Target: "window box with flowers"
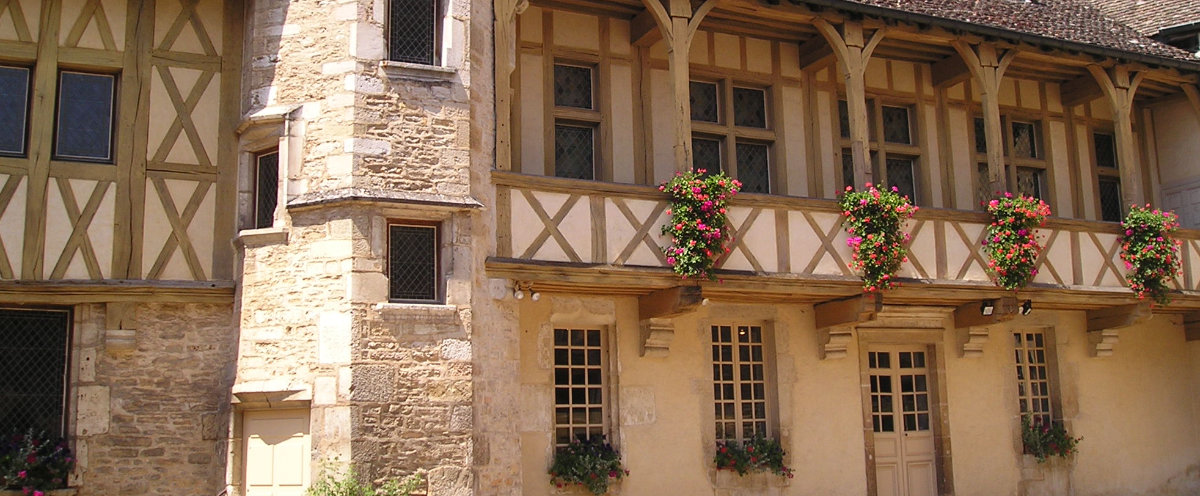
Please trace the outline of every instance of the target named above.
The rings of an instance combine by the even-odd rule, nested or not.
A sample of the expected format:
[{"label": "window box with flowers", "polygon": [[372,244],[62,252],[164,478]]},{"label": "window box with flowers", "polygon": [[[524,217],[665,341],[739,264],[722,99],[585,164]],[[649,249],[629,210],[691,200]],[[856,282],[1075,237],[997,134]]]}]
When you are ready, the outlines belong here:
[{"label": "window box with flowers", "polygon": [[912,205],[908,197],[900,195],[896,187],[886,190],[879,190],[867,182],[865,191],[855,191],[849,185],[838,200],[843,216],[843,226],[848,235],[847,243],[853,250],[852,261],[847,265],[852,269],[861,273],[864,292],[876,292],[886,290],[898,285],[894,277],[903,262],[907,262],[907,246],[911,235],[903,229],[903,223],[919,209]]},{"label": "window box with flowers", "polygon": [[578,439],[565,446],[557,448],[548,472],[551,477],[550,482],[558,489],[570,492],[572,487],[578,486],[595,495],[609,494],[611,485],[628,475],[629,471],[622,467],[619,453],[603,437],[587,439]]},{"label": "window box with flowers", "polygon": [[1172,235],[1179,227],[1177,216],[1172,212],[1153,209],[1147,203],[1144,207],[1133,205],[1122,223],[1123,232],[1121,257],[1127,269],[1126,280],[1129,286],[1137,295],[1139,299],[1149,298],[1157,304],[1166,305],[1170,300],[1169,294],[1171,281],[1180,274],[1180,260],[1179,253],[1181,241],[1173,239]]},{"label": "window box with flowers", "polygon": [[987,228],[987,236],[982,242],[983,249],[989,258],[988,271],[995,283],[1002,288],[1015,291],[1028,285],[1037,273],[1036,266],[1037,260],[1043,248],[1038,241],[1036,235],[1036,228],[1044,225],[1047,217],[1051,214],[1049,206],[1039,199],[1023,195],[1014,197],[1011,193],[1006,192],[1003,196],[987,203],[987,209],[993,220]]},{"label": "window box with flowers", "polygon": [[74,458],[65,441],[51,438],[44,433],[30,431],[13,433],[0,440],[0,495],[7,491],[13,494],[44,496],[63,496],[75,494],[75,490],[66,488],[68,478],[74,466]]},{"label": "window box with flowers", "polygon": [[779,487],[790,485],[790,481],[794,476],[794,470],[783,462],[787,453],[782,449],[781,443],[773,439],[760,436],[756,436],[743,442],[733,441],[717,441],[715,451],[714,462],[715,470],[712,479],[716,488],[756,488]]},{"label": "window box with flowers", "polygon": [[726,229],[727,202],[741,189],[741,183],[724,175],[724,173],[709,174],[702,170],[677,173],[675,177],[659,186],[659,190],[670,195],[670,207],[667,213],[671,217],[669,223],[662,226],[661,233],[671,238],[671,245],[663,248],[667,261],[676,273],[685,279],[690,277],[716,279],[712,272],[715,264],[728,250],[723,243],[731,240]]}]

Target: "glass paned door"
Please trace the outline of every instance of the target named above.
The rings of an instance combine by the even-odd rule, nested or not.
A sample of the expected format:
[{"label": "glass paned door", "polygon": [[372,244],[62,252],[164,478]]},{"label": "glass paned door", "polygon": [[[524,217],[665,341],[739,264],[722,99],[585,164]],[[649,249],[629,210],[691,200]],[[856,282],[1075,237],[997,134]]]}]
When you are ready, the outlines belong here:
[{"label": "glass paned door", "polygon": [[931,388],[926,350],[919,347],[873,347],[868,353],[869,396],[875,453],[875,464],[878,495],[933,496],[937,493],[933,427],[931,417]]}]

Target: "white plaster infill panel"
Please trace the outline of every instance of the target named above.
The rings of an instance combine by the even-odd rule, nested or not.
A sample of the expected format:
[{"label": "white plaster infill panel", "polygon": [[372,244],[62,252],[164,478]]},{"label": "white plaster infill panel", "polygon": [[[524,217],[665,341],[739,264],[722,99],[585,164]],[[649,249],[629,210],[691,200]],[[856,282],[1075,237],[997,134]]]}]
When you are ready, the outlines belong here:
[{"label": "white plaster infill panel", "polygon": [[1042,263],[1033,281],[1037,283],[1060,284],[1073,284],[1073,263],[1071,245],[1071,239],[1072,233],[1065,231],[1058,231],[1052,244],[1047,245],[1054,232],[1046,229],[1039,229],[1037,235],[1038,240],[1045,248],[1041,255]]},{"label": "white plaster infill panel", "polygon": [[[955,279],[969,281],[989,281],[985,266],[980,264],[979,260],[972,259],[972,253],[979,253],[981,246],[978,241],[986,226],[982,224],[945,222],[947,279]],[[963,269],[966,265],[966,270],[962,277],[958,276]],[[986,263],[986,257],[980,254],[981,259]],[[960,235],[956,224],[965,236]]]},{"label": "white plaster infill panel", "polygon": [[753,256],[761,268],[767,272],[774,272],[778,270],[777,243],[774,226],[774,211],[770,209],[757,209],[757,216],[755,209],[740,207],[728,208],[727,218],[730,226],[737,230],[736,236],[742,239],[739,247],[733,248],[734,243],[727,243],[731,250],[721,268],[733,270],[758,271],[747,255]]},{"label": "white plaster infill panel", "polygon": [[[815,274],[842,276],[844,265],[850,261],[850,251],[846,244],[847,236],[841,226],[842,219],[840,213],[824,212],[806,212],[816,224],[816,230],[805,216],[805,212],[793,210],[788,212],[790,257],[793,272],[804,273],[814,257],[818,257],[818,263],[811,272]],[[840,264],[819,241],[832,231],[834,235],[830,243],[841,259]]]},{"label": "white plaster infill panel", "polygon": [[22,264],[22,257],[24,241],[24,234],[26,198],[26,188],[27,182],[25,176],[12,176],[4,175],[0,177],[5,185],[11,183],[15,185],[12,196],[6,205],[0,204],[0,232],[3,232],[3,248],[9,262],[8,274],[14,274],[19,271]]},{"label": "white plaster infill panel", "polygon": [[[669,237],[661,235],[661,226],[671,219],[666,213],[666,206],[664,202],[648,200],[619,199],[632,215],[633,220],[628,219],[613,199],[605,199],[606,244],[610,263],[621,264],[620,258],[632,241],[636,244],[622,264],[626,265],[653,266],[662,266],[658,255],[640,239],[634,241],[634,236],[641,225],[649,221],[650,226],[647,232],[655,241],[656,246],[664,246],[669,243]],[[649,218],[661,207],[659,215],[652,219]]]},{"label": "white plaster infill panel", "polygon": [[906,232],[914,233],[908,246],[908,261],[902,263],[898,275],[902,277],[921,278],[936,278],[937,256],[935,226],[936,221],[915,221],[910,219],[902,225]]}]

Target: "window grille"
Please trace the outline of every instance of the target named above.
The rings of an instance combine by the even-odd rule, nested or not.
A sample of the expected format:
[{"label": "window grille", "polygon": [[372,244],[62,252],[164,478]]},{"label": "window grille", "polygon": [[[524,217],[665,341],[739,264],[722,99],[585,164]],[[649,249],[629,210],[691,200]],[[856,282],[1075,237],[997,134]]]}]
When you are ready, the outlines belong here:
[{"label": "window grille", "polygon": [[278,199],[278,163],[279,155],[277,151],[261,154],[256,157],[255,225],[258,228],[272,227],[274,220],[274,212],[276,208]]},{"label": "window grille", "polygon": [[839,116],[839,130],[841,138],[850,138],[850,126],[848,114],[848,102],[845,100],[839,100],[838,104]]},{"label": "window grille", "polygon": [[1016,171],[1017,179],[1017,193],[1036,198],[1043,198],[1043,180],[1045,173],[1043,169],[1031,167],[1017,167]]},{"label": "window grille", "polygon": [[849,149],[843,149],[841,155],[842,178],[843,182],[843,189],[848,186],[855,186],[854,182],[855,178],[854,176],[852,151]]},{"label": "window grille", "polygon": [[23,431],[32,428],[60,437],[67,432],[65,425],[69,333],[71,318],[68,311],[0,309],[0,432]]},{"label": "window grille", "polygon": [[718,104],[718,98],[717,83],[690,81],[690,100],[691,116],[692,120],[716,123],[719,119]]},{"label": "window grille", "polygon": [[882,111],[884,134],[884,140],[891,143],[906,144],[912,144],[911,137],[911,125],[909,109],[905,107],[883,106]]},{"label": "window grille", "polygon": [[1053,416],[1051,408],[1051,395],[1048,375],[1047,348],[1045,332],[1017,332],[1013,334],[1014,342],[1020,411],[1022,415],[1031,415],[1043,425],[1049,425]]},{"label": "window grille", "polygon": [[440,302],[440,283],[438,247],[438,227],[433,225],[417,225],[393,224],[389,227],[389,299],[395,301]]},{"label": "window grille", "polygon": [[765,90],[748,88],[734,88],[733,90],[733,105],[735,126],[762,128],[767,128],[766,103]]},{"label": "window grille", "polygon": [[974,137],[975,149],[977,153],[987,153],[986,132],[985,122],[984,119],[978,117],[974,119]]},{"label": "window grille", "polygon": [[589,109],[594,109],[593,96],[593,76],[591,68],[571,65],[554,64],[554,97],[556,106]]},{"label": "window grille", "polygon": [[907,158],[896,158],[888,157],[886,161],[887,173],[887,177],[891,186],[895,186],[900,194],[907,197],[915,204],[917,200],[915,193],[914,160]]},{"label": "window grille", "polygon": [[722,171],[721,166],[721,141],[717,139],[693,138],[692,142],[693,146],[693,170],[705,170],[707,174],[716,174]]},{"label": "window grille", "polygon": [[760,326],[711,326],[712,345],[714,406],[716,434],[717,441],[745,441],[756,436],[769,437],[768,427],[765,358],[763,330]]},{"label": "window grille", "polygon": [[741,191],[745,192],[766,194],[770,192],[769,161],[769,148],[766,144],[752,143],[736,143],[736,149],[738,169],[738,178],[742,185]]},{"label": "window grille", "polygon": [[0,154],[7,155],[23,155],[26,151],[30,80],[30,72],[28,68],[18,67],[0,66]]},{"label": "window grille", "polygon": [[115,76],[109,75],[62,71],[59,76],[58,103],[54,153],[56,158],[103,162],[112,162],[112,152],[115,88]]},{"label": "window grille", "polygon": [[595,129],[591,127],[586,127],[566,125],[555,125],[555,176],[560,177],[589,180],[594,178],[595,149],[594,139]]},{"label": "window grille", "polygon": [[438,2],[434,0],[390,0],[389,25],[389,60],[417,64],[432,65],[437,64],[437,38]]},{"label": "window grille", "polygon": [[1113,135],[1104,133],[1094,133],[1093,136],[1095,157],[1097,167],[1111,169],[1116,169],[1117,165],[1115,143]]},{"label": "window grille", "polygon": [[1110,177],[1101,177],[1099,180],[1099,192],[1102,215],[1102,220],[1112,222],[1119,222],[1123,220],[1122,210],[1123,212],[1119,179]]},{"label": "window grille", "polygon": [[606,418],[604,413],[606,400],[604,377],[605,366],[603,336],[600,329],[570,329],[560,328],[554,330],[555,445],[562,446],[579,439],[591,439],[605,434]]},{"label": "window grille", "polygon": [[1036,128],[1035,124],[1026,122],[1012,122],[1011,126],[1012,134],[1012,138],[1013,156],[1020,158],[1040,158],[1040,154],[1036,132]]}]

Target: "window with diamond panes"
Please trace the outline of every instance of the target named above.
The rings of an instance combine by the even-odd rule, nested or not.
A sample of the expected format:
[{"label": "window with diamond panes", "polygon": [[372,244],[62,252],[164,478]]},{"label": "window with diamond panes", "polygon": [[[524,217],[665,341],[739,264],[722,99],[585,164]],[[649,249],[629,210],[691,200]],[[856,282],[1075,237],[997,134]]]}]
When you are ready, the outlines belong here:
[{"label": "window with diamond panes", "polygon": [[690,99],[691,116],[692,120],[715,123],[719,121],[718,88],[717,83],[690,81]]},{"label": "window with diamond panes", "polygon": [[1048,373],[1047,346],[1045,332],[1017,332],[1013,334],[1018,385],[1019,407],[1022,415],[1030,415],[1042,425],[1049,425],[1053,417],[1051,402],[1050,380]]},{"label": "window with diamond panes", "polygon": [[770,192],[769,161],[769,147],[764,144],[738,142],[736,146],[738,173],[738,178],[742,185],[741,191],[745,192],[766,194]]},{"label": "window with diamond panes", "polygon": [[0,432],[23,432],[31,428],[60,437],[67,433],[65,418],[67,400],[69,335],[71,318],[68,311],[0,309]]},{"label": "window with diamond panes", "polygon": [[597,329],[573,329],[559,328],[554,330],[554,390],[555,446],[563,446],[575,440],[595,438],[606,434],[604,337],[602,331]]},{"label": "window with diamond panes", "polygon": [[597,178],[596,167],[598,159],[597,152],[597,140],[600,114],[595,108],[594,94],[595,68],[591,66],[566,63],[555,63],[553,76],[555,110],[554,147],[554,176],[559,177],[591,180]]},{"label": "window with diamond panes", "polygon": [[440,302],[439,230],[437,225],[407,224],[390,224],[389,231],[389,299],[393,301]]},{"label": "window with diamond panes", "polygon": [[[1006,137],[1008,145],[1004,150],[1003,176],[1001,180],[1005,185],[1000,189],[1045,200],[1049,194],[1049,186],[1047,182],[1047,168],[1049,164],[1041,156],[1039,131],[1041,123],[1016,121],[1002,116],[1002,129],[1006,129],[1009,133]],[[977,191],[977,199],[980,203],[980,209],[988,201],[1004,191],[992,191],[989,180],[984,118],[974,117],[974,126],[976,159],[978,160]]]},{"label": "window with diamond panes", "polygon": [[884,140],[891,143],[904,144],[912,144],[911,135],[911,124],[909,115],[910,113],[908,107],[882,106],[882,111],[884,136]]},{"label": "window with diamond panes", "polygon": [[756,436],[769,437],[766,362],[764,344],[764,332],[761,326],[711,326],[713,381],[716,439],[722,441],[745,441]]},{"label": "window with diamond panes", "polygon": [[554,97],[556,106],[586,109],[593,109],[593,70],[589,67],[560,64],[554,64]]},{"label": "window with diamond panes", "polygon": [[1122,209],[1122,204],[1119,179],[1110,177],[1101,177],[1099,180],[1099,191],[1102,220],[1110,222],[1119,222],[1123,220]]},{"label": "window with diamond panes", "polygon": [[594,142],[595,128],[567,125],[555,125],[555,176],[560,177],[578,179],[593,179],[595,159]]},{"label": "window with diamond panes", "polygon": [[1093,133],[1093,138],[1095,158],[1097,167],[1108,169],[1116,169],[1117,165],[1114,135],[1105,133]]},{"label": "window with diamond panes", "polygon": [[1042,198],[1043,179],[1045,172],[1043,169],[1031,167],[1017,167],[1016,171],[1017,179],[1017,193],[1036,198]]},{"label": "window with diamond panes", "polygon": [[693,136],[693,170],[703,169],[710,173],[721,171],[734,177],[743,183],[742,192],[771,193],[770,149],[776,135],[770,130],[767,89],[734,86],[729,79],[720,82],[690,81],[690,99]]},{"label": "window with diamond panes", "polygon": [[1022,158],[1040,158],[1039,143],[1037,136],[1037,127],[1034,123],[1014,121],[1011,125],[1012,141],[1012,153],[1015,157]]},{"label": "window with diamond panes", "polygon": [[890,186],[894,186],[902,196],[907,196],[913,203],[917,202],[914,175],[914,160],[907,158],[895,158],[889,157],[886,162],[888,180]]},{"label": "window with diamond panes", "polygon": [[852,153],[850,149],[842,149],[841,160],[843,187],[854,186],[854,174]]},{"label": "window with diamond panes", "polygon": [[985,120],[977,117],[974,120],[974,139],[975,151],[978,153],[987,153],[986,133]]},{"label": "window with diamond panes", "polygon": [[25,155],[27,138],[30,79],[30,69],[22,67],[0,66],[0,155]]},{"label": "window with diamond panes", "polygon": [[115,87],[116,77],[112,75],[62,71],[59,75],[59,80],[54,149],[54,155],[56,159],[101,162],[112,162]]},{"label": "window with diamond panes", "polygon": [[255,228],[272,227],[278,198],[278,165],[279,156],[278,152],[268,152],[256,156],[255,224]]},{"label": "window with diamond panes", "polygon": [[733,92],[734,125],[744,127],[763,128],[767,127],[766,102],[766,96],[765,91],[761,89],[744,88],[734,87]]},{"label": "window with diamond panes", "polygon": [[427,65],[434,65],[438,63],[439,7],[437,0],[390,0],[389,23],[389,59],[393,61]]},{"label": "window with diamond panes", "polygon": [[842,138],[850,138],[850,126],[848,114],[848,102],[845,100],[838,100],[839,120],[839,133]]},{"label": "window with diamond panes", "polygon": [[707,174],[716,174],[721,172],[721,140],[695,137],[692,141],[693,147],[693,170],[698,171],[703,170]]}]

